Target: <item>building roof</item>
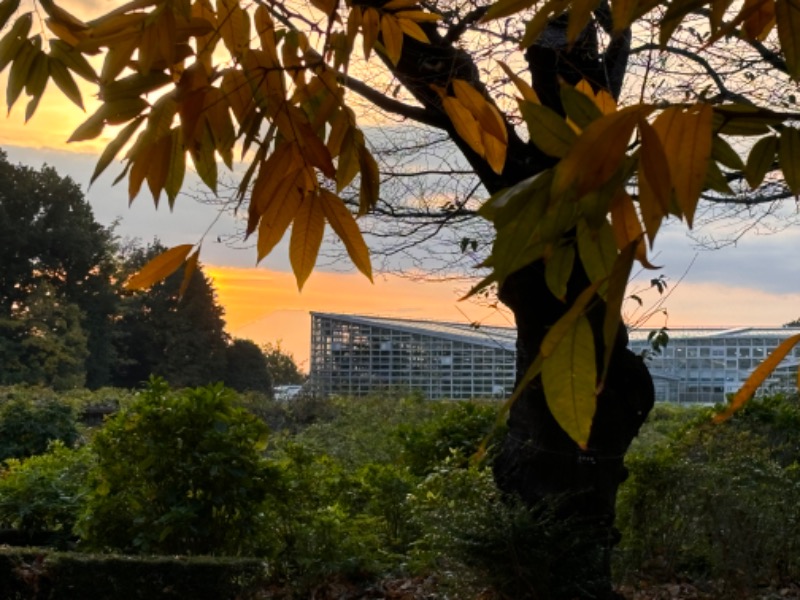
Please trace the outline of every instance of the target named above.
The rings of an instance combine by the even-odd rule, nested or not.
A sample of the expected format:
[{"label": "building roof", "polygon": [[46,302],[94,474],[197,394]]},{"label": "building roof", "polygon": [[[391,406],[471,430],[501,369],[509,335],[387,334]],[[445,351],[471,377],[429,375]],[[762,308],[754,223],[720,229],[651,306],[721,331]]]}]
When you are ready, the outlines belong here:
[{"label": "building roof", "polygon": [[[447,339],[507,350],[511,352],[515,351],[516,329],[512,327],[478,326],[471,324],[395,318],[361,315],[313,312],[312,316],[326,317],[357,324],[390,328],[423,335],[433,335]],[[739,327],[737,328],[675,328],[666,330],[672,340],[693,338],[698,339],[738,338],[751,337],[784,339],[800,333],[800,327],[761,328],[753,327]],[[647,327],[630,331],[629,338],[631,342],[645,341],[652,330]]]},{"label": "building roof", "polygon": [[516,340],[516,330],[510,327],[476,326],[466,323],[457,323],[369,316],[346,314],[311,312],[312,316],[328,318],[356,324],[388,328],[421,335],[431,335],[455,341],[484,346],[514,352]]}]

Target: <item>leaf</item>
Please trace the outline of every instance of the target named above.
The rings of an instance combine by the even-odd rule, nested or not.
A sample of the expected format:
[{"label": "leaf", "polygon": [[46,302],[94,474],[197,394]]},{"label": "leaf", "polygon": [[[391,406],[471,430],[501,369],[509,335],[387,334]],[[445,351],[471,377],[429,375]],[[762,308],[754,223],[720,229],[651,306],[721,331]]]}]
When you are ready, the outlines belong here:
[{"label": "leaf", "polygon": [[505,123],[497,110],[481,93],[465,80],[457,79],[453,79],[451,83],[456,97],[470,112],[483,130],[496,138],[503,143],[507,143],[508,137]]},{"label": "leaf", "polygon": [[513,15],[519,12],[530,8],[536,4],[539,0],[499,0],[491,5],[485,15],[480,22],[485,22]]},{"label": "leaf", "polygon": [[641,148],[639,154],[639,168],[640,204],[649,203],[653,205],[646,207],[649,213],[665,216],[669,211],[673,186],[670,168],[665,152],[658,135],[650,124],[643,118],[638,125],[641,138]]},{"label": "leaf", "polygon": [[595,360],[594,339],[587,317],[582,314],[559,342],[550,356],[545,358],[542,365],[542,382],[548,407],[552,415],[564,431],[583,449],[587,447],[596,408],[597,369]]},{"label": "leaf", "polygon": [[325,220],[323,207],[319,205],[317,194],[307,194],[300,204],[293,222],[289,251],[290,260],[297,282],[300,291],[314,268],[324,233]]},{"label": "leaf", "polygon": [[259,262],[264,259],[281,240],[300,207],[305,192],[298,183],[304,175],[304,169],[299,169],[283,179],[275,194],[261,216],[258,227],[257,258]]},{"label": "leaf", "polygon": [[515,85],[520,93],[523,100],[535,104],[541,104],[537,94],[529,84],[515,73],[502,61],[498,61],[498,63],[503,70]]},{"label": "leaf", "polygon": [[325,217],[336,234],[342,241],[351,259],[358,270],[372,281],[372,273],[369,252],[359,228],[354,218],[341,199],[329,191],[322,189],[320,193],[320,198]]},{"label": "leaf", "polygon": [[603,116],[603,114],[594,102],[592,97],[563,82],[561,85],[560,98],[565,111],[570,120],[581,129],[585,129],[589,124]]},{"label": "leaf", "polygon": [[604,349],[603,372],[600,378],[602,385],[606,377],[613,353],[616,349],[621,317],[621,309],[630,276],[637,247],[644,244],[640,238],[638,241],[634,240],[619,253],[614,263],[608,282],[606,297],[606,308],[604,312],[603,335]]},{"label": "leaf", "polygon": [[90,180],[90,185],[96,180],[114,159],[119,152],[130,139],[133,134],[141,125],[145,118],[143,115],[135,119],[119,132],[116,138],[107,144],[98,160]]},{"label": "leaf", "polygon": [[43,52],[39,52],[31,65],[25,84],[26,93],[32,98],[26,109],[25,119],[26,123],[32,117],[45,90],[49,77],[49,73],[48,56]]},{"label": "leaf", "polygon": [[20,5],[20,0],[3,0],[0,4],[0,31],[4,28],[11,17],[18,9]]},{"label": "leaf", "polygon": [[31,13],[26,13],[17,19],[12,27],[0,40],[0,72],[2,72],[11,61],[15,59],[20,50],[27,42],[32,22],[32,18]]},{"label": "leaf", "polygon": [[638,4],[638,0],[612,0],[611,4],[613,28],[613,35],[618,36],[628,28],[632,21]]},{"label": "leaf", "polygon": [[159,254],[149,261],[135,274],[129,278],[124,287],[129,290],[139,290],[146,289],[163,280],[176,271],[183,264],[194,245],[192,244],[185,244],[173,247]]},{"label": "leaf", "polygon": [[728,419],[745,405],[752,397],[757,389],[778,366],[789,353],[800,341],[800,333],[788,338],[780,343],[776,349],[760,364],[754,369],[741,388],[731,399],[727,407],[713,417],[714,422],[719,423]]},{"label": "leaf", "polygon": [[398,18],[397,21],[399,26],[403,33],[423,43],[429,43],[429,38],[422,29],[416,22],[406,18]]},{"label": "leaf", "polygon": [[786,62],[788,74],[796,81],[800,78],[800,4],[795,0],[776,0],[775,6],[778,35]]},{"label": "leaf", "polygon": [[71,74],[65,65],[59,59],[50,58],[48,65],[50,76],[56,85],[64,94],[68,98],[82,110],[85,110],[80,91]]},{"label": "leaf", "polygon": [[550,156],[562,158],[567,154],[577,138],[576,134],[559,114],[544,106],[527,102],[519,102],[520,110],[527,125],[531,141],[541,150]]},{"label": "leaf", "polygon": [[397,65],[402,54],[403,38],[403,32],[396,18],[390,14],[384,14],[381,18],[381,27],[382,39],[386,54],[393,65]]},{"label": "leaf", "polygon": [[61,40],[50,40],[50,52],[51,58],[56,59],[62,63],[70,70],[84,79],[90,82],[94,83],[98,81],[98,77],[94,70],[86,59],[79,51],[75,50]]},{"label": "leaf", "polygon": [[768,136],[761,139],[754,145],[749,154],[746,163],[744,173],[749,186],[755,190],[763,181],[767,173],[774,168],[775,157],[778,150],[778,138],[775,136]]},{"label": "leaf", "polygon": [[217,0],[217,13],[219,24],[219,29],[223,42],[230,53],[232,57],[241,57],[245,51],[249,48],[250,38],[250,22],[249,17],[239,4],[238,0]]},{"label": "leaf", "polygon": [[338,4],[338,0],[311,0],[311,4],[326,15],[329,16],[333,15],[336,9]]},{"label": "leaf", "polygon": [[41,52],[39,48],[41,41],[40,36],[36,36],[28,41],[24,42],[16,56],[13,60],[8,79],[6,94],[7,105],[9,113],[22,92],[25,86],[28,77],[30,73],[30,69],[34,61]]},{"label": "leaf", "polygon": [[557,247],[550,257],[545,261],[545,280],[549,290],[554,296],[563,302],[566,301],[567,285],[573,270],[575,251],[573,244],[565,244]]},{"label": "leaf", "polygon": [[672,174],[680,174],[672,177],[672,183],[677,204],[691,228],[695,211],[705,181],[711,155],[712,141],[712,127],[713,109],[710,105],[701,103],[685,109],[674,107],[664,110],[655,120],[653,127],[660,139]]},{"label": "leaf", "polygon": [[610,208],[611,223],[617,248],[621,250],[637,240],[641,240],[643,231],[637,215],[635,207],[631,198],[626,192],[622,191],[613,198]]},{"label": "leaf", "polygon": [[365,59],[369,59],[372,50],[377,40],[380,28],[380,16],[377,10],[371,7],[363,8],[361,27],[362,31],[363,50]]},{"label": "leaf", "polygon": [[167,194],[170,209],[174,208],[175,199],[180,192],[185,175],[185,148],[184,148],[182,131],[178,126],[170,132],[172,139],[167,178],[164,184],[164,189]]},{"label": "leaf", "polygon": [[182,281],[179,289],[178,296],[179,300],[183,298],[197,268],[199,260],[200,248],[198,247],[196,251],[189,256],[185,263]]},{"label": "leaf", "polygon": [[[579,197],[598,188],[609,179],[622,165],[633,130],[640,118],[653,109],[645,105],[628,107],[612,114],[603,117],[591,123],[572,146],[556,168],[552,191],[557,198],[573,187]],[[597,151],[602,147],[602,152]]]},{"label": "leaf", "polygon": [[783,172],[786,183],[792,193],[796,196],[800,193],[800,131],[792,127],[785,127],[781,132],[779,147],[779,163]]},{"label": "leaf", "polygon": [[748,14],[744,20],[743,27],[745,34],[749,39],[758,40],[763,40],[775,24],[776,17],[774,0],[745,0],[742,10],[742,14]]},{"label": "leaf", "polygon": [[734,150],[722,136],[714,135],[712,143],[712,160],[716,161],[725,166],[735,170],[744,170],[745,166],[739,153]]},{"label": "leaf", "polygon": [[454,97],[446,95],[442,92],[441,99],[444,110],[450,119],[454,127],[456,132],[472,150],[476,152],[481,157],[485,156],[485,149],[483,145],[481,134],[481,129],[477,121],[473,115],[464,105],[461,101]]},{"label": "leaf", "polygon": [[373,156],[365,146],[358,147],[358,155],[359,167],[361,175],[361,182],[359,196],[359,215],[365,214],[375,206],[379,197],[379,189],[380,183],[378,166]]},{"label": "leaf", "polygon": [[591,229],[584,220],[579,220],[577,229],[578,251],[581,262],[591,282],[603,281],[610,276],[613,265],[617,258],[617,248],[612,229],[607,222],[598,230]]}]

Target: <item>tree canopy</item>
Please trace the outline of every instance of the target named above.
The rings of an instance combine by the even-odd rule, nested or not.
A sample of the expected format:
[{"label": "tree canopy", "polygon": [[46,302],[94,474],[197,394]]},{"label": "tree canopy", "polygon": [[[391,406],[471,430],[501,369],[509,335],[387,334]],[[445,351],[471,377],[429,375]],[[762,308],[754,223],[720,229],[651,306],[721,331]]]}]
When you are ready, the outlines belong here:
[{"label": "tree canopy", "polygon": [[[17,16],[0,43],[0,68],[10,67],[7,95],[9,109],[25,93],[31,118],[50,79],[75,105],[83,106],[75,75],[94,84],[103,103],[71,136],[72,141],[96,138],[109,126],[119,130],[99,159],[94,179],[121,153],[131,200],[146,184],[156,201],[164,194],[172,205],[181,189],[189,159],[208,188],[217,189],[219,161],[232,168],[236,149],[247,166],[239,187],[239,200],[247,205],[247,234],[256,234],[258,260],[267,255],[291,226],[290,258],[301,288],[313,269],[326,225],[340,238],[357,268],[371,277],[368,250],[341,193],[353,184],[358,189],[359,214],[367,213],[379,200],[379,170],[358,119],[370,121],[365,105],[446,132],[492,197],[481,214],[495,225],[496,237],[482,286],[506,281],[511,274],[534,261],[545,261],[548,287],[556,298],[566,298],[568,283],[578,265],[587,272],[588,285],[547,339],[530,377],[542,373],[554,415],[577,442],[586,443],[603,374],[591,366],[592,347],[611,347],[625,285],[634,260],[650,266],[646,255],[665,219],[674,215],[692,226],[701,194],[736,200],[743,186],[800,193],[800,130],[795,125],[798,114],[763,93],[747,90],[747,75],[719,71],[720,49],[735,46],[754,72],[761,68],[784,75],[780,89],[792,91],[800,74],[800,10],[791,0],[751,0],[738,7],[725,0],[694,1],[508,0],[462,6],[406,0],[371,2],[312,0],[308,12],[287,2],[242,4],[234,0],[134,0],[86,22],[49,0],[38,2],[46,15],[44,27],[28,12]],[[683,94],[650,94],[647,81],[659,77],[658,57],[677,55],[700,70],[669,73]],[[142,273],[137,285],[149,285],[197,254],[185,245]],[[603,342],[587,326],[585,308],[598,293],[610,306]],[[618,106],[628,70],[639,78],[640,95]],[[0,15],[3,25],[17,13],[21,0],[3,0]],[[565,388],[548,374],[566,369],[579,374]],[[649,64],[631,62],[632,50],[649,57]],[[632,40],[650,35],[650,44],[632,48]],[[532,84],[520,72],[529,70]]]}]

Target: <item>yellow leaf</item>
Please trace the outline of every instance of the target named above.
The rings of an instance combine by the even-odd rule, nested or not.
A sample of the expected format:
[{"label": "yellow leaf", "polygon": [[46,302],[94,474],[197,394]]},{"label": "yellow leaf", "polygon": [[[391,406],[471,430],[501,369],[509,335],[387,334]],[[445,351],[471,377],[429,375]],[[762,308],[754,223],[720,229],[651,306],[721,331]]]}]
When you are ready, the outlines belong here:
[{"label": "yellow leaf", "polygon": [[545,280],[549,290],[554,296],[563,302],[566,300],[567,286],[569,279],[572,274],[575,254],[575,250],[572,244],[558,246],[553,253],[545,260]]},{"label": "yellow leaf", "polygon": [[505,165],[507,152],[507,143],[497,139],[496,137],[482,130],[481,138],[485,149],[485,157],[487,162],[495,173],[501,174]]},{"label": "yellow leaf", "polygon": [[398,18],[397,21],[399,26],[403,33],[423,43],[429,43],[429,38],[422,29],[416,22],[406,18]]},{"label": "yellow leaf", "polygon": [[402,54],[403,38],[403,32],[396,18],[392,14],[385,13],[381,18],[381,26],[382,40],[387,56],[393,65],[397,65]]},{"label": "yellow leaf", "polygon": [[411,10],[413,11],[400,11],[393,14],[399,19],[406,19],[417,22],[436,22],[442,19],[440,14],[428,12]]},{"label": "yellow leaf", "polygon": [[618,250],[622,250],[635,241],[641,239],[643,231],[637,215],[635,207],[631,198],[627,193],[623,191],[615,196],[612,201],[610,209],[611,223]]},{"label": "yellow leaf", "polygon": [[298,181],[304,177],[302,168],[283,178],[268,206],[261,216],[258,228],[257,253],[257,258],[259,262],[270,253],[282,238],[297,213],[305,193]]},{"label": "yellow leaf", "polygon": [[366,59],[369,59],[373,47],[377,40],[380,28],[380,16],[377,10],[371,7],[363,8],[361,28],[362,30],[363,52]]},{"label": "yellow leaf", "polygon": [[617,104],[613,97],[606,90],[602,89],[595,93],[588,81],[583,78],[574,88],[579,91],[591,99],[595,105],[599,108],[602,114],[607,115],[617,111]]},{"label": "yellow leaf", "polygon": [[333,15],[336,9],[338,4],[338,0],[310,0],[312,5],[325,14],[325,15],[329,16]]},{"label": "yellow leaf", "polygon": [[317,195],[312,193],[305,196],[298,209],[293,222],[289,250],[290,260],[297,282],[299,290],[303,289],[304,284],[314,268],[323,237],[325,223],[324,210],[319,201]]},{"label": "yellow leaf", "polygon": [[561,427],[582,449],[587,447],[597,403],[596,399],[597,371],[593,334],[587,318],[582,314],[570,330],[561,339],[551,355],[544,358],[542,365],[542,383],[550,412]]},{"label": "yellow leaf", "polygon": [[727,420],[747,403],[754,394],[757,389],[800,341],[800,333],[788,338],[780,343],[778,347],[760,364],[754,369],[741,388],[731,399],[728,405],[723,411],[716,414],[713,419],[717,423]]},{"label": "yellow leaf", "polygon": [[124,286],[127,290],[139,290],[148,288],[157,283],[165,279],[179,268],[183,264],[193,247],[193,244],[185,244],[173,247],[161,253],[146,263],[138,272],[128,279]]},{"label": "yellow leaf", "polygon": [[515,85],[520,93],[523,100],[535,104],[541,104],[537,94],[529,84],[515,73],[502,61],[498,61],[498,63],[503,70]]},{"label": "yellow leaf", "polygon": [[492,20],[510,16],[527,9],[537,4],[538,0],[499,0],[491,5],[482,20],[482,22],[487,22]]},{"label": "yellow leaf", "polygon": [[707,104],[697,104],[687,109],[674,107],[664,110],[656,119],[653,126],[661,141],[671,174],[680,174],[679,178],[673,175],[672,182],[677,204],[691,228],[695,211],[706,177],[712,149],[712,128],[713,108]]},{"label": "yellow leaf", "polygon": [[[582,218],[578,223],[577,232],[578,249],[580,260],[591,282],[606,281],[610,275],[618,254],[613,232],[610,225],[605,221],[599,229],[592,229],[586,223]],[[603,290],[600,295],[605,295]]]},{"label": "yellow leaf", "polygon": [[443,108],[453,124],[456,132],[476,153],[482,157],[485,156],[485,149],[482,142],[481,133],[481,128],[472,113],[456,98],[442,93],[441,97]]},{"label": "yellow leaf", "polygon": [[[643,105],[628,107],[594,121],[586,128],[557,166],[553,183],[552,193],[558,198],[571,188],[575,190],[578,197],[598,188],[607,181],[621,167],[633,130],[640,118],[652,110],[649,106]],[[602,152],[597,151],[602,147]]]},{"label": "yellow leaf", "polygon": [[638,0],[612,0],[611,4],[614,36],[619,35],[628,28],[632,21],[638,4]]},{"label": "yellow leaf", "polygon": [[382,8],[384,10],[400,10],[412,8],[418,5],[419,0],[391,0],[383,5]]},{"label": "yellow leaf", "polygon": [[223,42],[231,55],[237,58],[242,56],[249,47],[250,39],[250,22],[248,14],[243,10],[237,0],[217,0],[217,12],[219,23],[219,27]]},{"label": "yellow leaf", "polygon": [[775,7],[779,40],[784,54],[789,75],[796,81],[800,78],[800,6],[796,0],[776,0]]},{"label": "yellow leaf", "polygon": [[320,198],[325,217],[336,234],[342,241],[351,259],[358,270],[372,281],[372,273],[369,252],[362,235],[353,216],[339,197],[323,188],[320,192]]},{"label": "yellow leaf", "polygon": [[496,138],[503,143],[507,143],[508,136],[505,122],[495,107],[479,92],[466,81],[459,79],[453,79],[452,84],[456,98],[468,109],[483,130]]},{"label": "yellow leaf", "polygon": [[197,250],[188,257],[185,263],[182,281],[179,289],[178,296],[179,300],[183,298],[193,277],[198,265],[200,249],[198,246]]},{"label": "yellow leaf", "polygon": [[800,131],[792,127],[785,127],[781,132],[779,150],[779,160],[787,185],[792,193],[796,195],[800,194]]}]

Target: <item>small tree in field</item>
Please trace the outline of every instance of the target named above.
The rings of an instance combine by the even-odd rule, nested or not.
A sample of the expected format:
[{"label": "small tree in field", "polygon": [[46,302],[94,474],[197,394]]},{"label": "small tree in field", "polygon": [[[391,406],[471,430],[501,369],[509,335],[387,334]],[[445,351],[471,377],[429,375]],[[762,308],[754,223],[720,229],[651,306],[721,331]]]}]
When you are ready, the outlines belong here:
[{"label": "small tree in field", "polygon": [[[496,285],[500,299],[514,311],[518,330],[518,386],[508,418],[509,434],[494,467],[499,486],[531,505],[554,499],[558,517],[578,523],[581,572],[558,571],[550,589],[530,595],[611,598],[609,553],[616,537],[613,527],[616,491],[626,475],[622,458],[654,402],[653,383],[641,360],[630,352],[619,311],[634,262],[648,267],[647,253],[667,217],[693,224],[701,197],[712,203],[774,201],[800,193],[800,115],[794,106],[800,70],[800,8],[794,0],[748,0],[741,5],[722,0],[511,0],[454,2],[450,0],[310,0],[308,4],[285,1],[135,0],[85,23],[50,0],[40,2],[45,26],[29,12],[16,17],[0,44],[0,67],[10,66],[7,100],[10,107],[26,92],[31,117],[50,78],[76,105],[83,106],[74,74],[94,84],[103,105],[73,133],[71,140],[95,139],[109,126],[121,126],[99,159],[94,179],[121,153],[132,200],[146,183],[156,200],[165,193],[171,205],[182,187],[188,157],[207,187],[217,189],[219,161],[231,167],[239,143],[246,167],[237,195],[247,208],[247,233],[256,235],[258,260],[269,254],[291,225],[290,257],[300,288],[313,270],[326,225],[339,237],[356,267],[370,278],[371,267],[366,244],[342,197],[356,190],[359,216],[368,213],[380,197],[380,172],[358,118],[378,126],[390,119],[414,122],[439,132],[461,156],[452,161],[477,182],[469,196],[486,194],[479,212],[496,230],[491,253],[482,264],[490,270],[474,293]],[[188,244],[169,249],[146,265],[128,286],[147,287],[185,263],[189,274],[199,252]],[[21,0],[2,0],[2,22],[16,13]],[[85,57],[99,54],[103,64],[98,74]],[[455,218],[463,205],[443,197]],[[735,407],[753,390],[750,386],[736,399]]]}]

